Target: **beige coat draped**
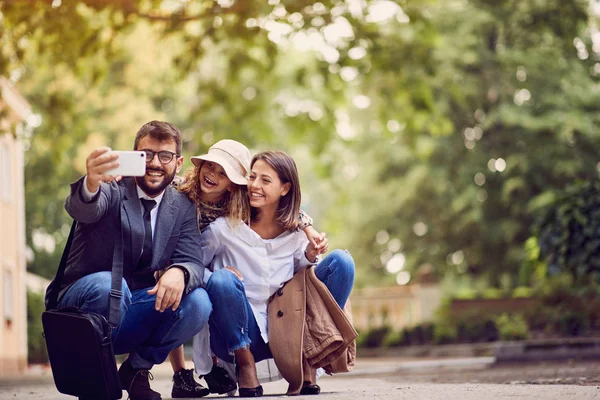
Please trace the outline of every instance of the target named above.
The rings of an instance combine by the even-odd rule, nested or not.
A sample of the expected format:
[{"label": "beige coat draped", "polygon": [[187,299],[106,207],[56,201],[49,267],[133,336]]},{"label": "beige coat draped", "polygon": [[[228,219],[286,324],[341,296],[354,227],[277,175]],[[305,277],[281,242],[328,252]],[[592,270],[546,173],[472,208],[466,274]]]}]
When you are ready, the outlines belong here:
[{"label": "beige coat draped", "polygon": [[343,311],[338,305],[326,286],[317,278],[313,267],[307,267],[298,273],[271,297],[268,306],[268,318],[269,346],[279,371],[289,384],[287,395],[294,395],[300,392],[304,379],[311,369],[323,368],[328,374],[352,371],[356,355],[356,346],[355,339],[358,335],[352,324],[349,299]]}]

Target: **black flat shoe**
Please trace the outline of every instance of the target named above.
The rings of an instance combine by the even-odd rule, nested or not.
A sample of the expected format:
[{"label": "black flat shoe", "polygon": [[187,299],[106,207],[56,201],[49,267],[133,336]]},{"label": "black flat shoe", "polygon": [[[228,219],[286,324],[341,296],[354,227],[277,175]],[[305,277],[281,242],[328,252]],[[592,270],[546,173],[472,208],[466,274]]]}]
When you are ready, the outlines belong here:
[{"label": "black flat shoe", "polygon": [[316,384],[311,384],[310,382],[306,381],[305,381],[302,388],[300,392],[300,395],[316,395],[320,394],[320,386]]},{"label": "black flat shoe", "polygon": [[262,385],[260,385],[254,388],[238,388],[238,396],[241,397],[262,397],[263,395],[263,389]]}]

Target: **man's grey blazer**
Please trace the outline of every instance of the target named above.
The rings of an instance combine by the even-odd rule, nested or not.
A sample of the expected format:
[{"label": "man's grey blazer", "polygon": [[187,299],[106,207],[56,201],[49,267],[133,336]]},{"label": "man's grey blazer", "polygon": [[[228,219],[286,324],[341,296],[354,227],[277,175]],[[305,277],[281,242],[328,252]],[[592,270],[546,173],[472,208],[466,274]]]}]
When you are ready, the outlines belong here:
[{"label": "man's grey blazer", "polygon": [[[71,184],[71,192],[65,203],[65,209],[78,223],[60,290],[61,292],[81,277],[100,271],[111,271],[114,248],[122,227],[124,240],[123,247],[124,252],[123,267],[124,277],[128,278],[134,270],[141,255],[144,238],[143,214],[134,178],[124,178],[119,183],[101,184],[99,191],[90,202],[84,201],[81,191],[84,179],[82,178]],[[181,266],[189,272],[189,278],[184,294],[202,286],[204,270],[200,260],[200,234],[197,226],[196,207],[186,196],[169,185],[159,206],[153,240],[153,257],[151,267],[155,272],[171,265]]]}]

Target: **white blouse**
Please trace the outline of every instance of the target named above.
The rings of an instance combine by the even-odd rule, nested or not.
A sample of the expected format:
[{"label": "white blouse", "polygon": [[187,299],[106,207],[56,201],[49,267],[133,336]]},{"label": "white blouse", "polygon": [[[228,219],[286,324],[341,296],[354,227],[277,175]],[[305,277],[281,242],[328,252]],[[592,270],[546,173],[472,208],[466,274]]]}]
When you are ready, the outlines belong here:
[{"label": "white blouse", "polygon": [[[308,243],[308,239],[303,231],[286,231],[273,239],[263,239],[247,225],[243,223],[233,225],[225,216],[216,220],[203,231],[201,253],[202,263],[207,269],[204,276],[205,284],[212,273],[208,270],[218,270],[230,265],[242,273],[245,291],[264,341],[268,344],[267,315],[267,304],[268,298],[293,277],[294,273],[301,269],[314,264],[307,259],[304,253]],[[208,268],[211,263],[213,268]]]}]

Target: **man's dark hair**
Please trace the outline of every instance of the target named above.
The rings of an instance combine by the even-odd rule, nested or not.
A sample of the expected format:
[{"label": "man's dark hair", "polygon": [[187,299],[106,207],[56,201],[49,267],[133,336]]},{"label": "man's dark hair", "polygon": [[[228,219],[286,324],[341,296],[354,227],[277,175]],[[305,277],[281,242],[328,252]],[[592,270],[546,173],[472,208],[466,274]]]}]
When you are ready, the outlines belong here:
[{"label": "man's dark hair", "polygon": [[178,128],[167,122],[154,120],[143,125],[137,132],[134,143],[134,150],[138,150],[139,141],[144,137],[149,136],[159,141],[174,141],[176,145],[176,151],[178,155],[182,155],[182,149],[181,134]]}]

